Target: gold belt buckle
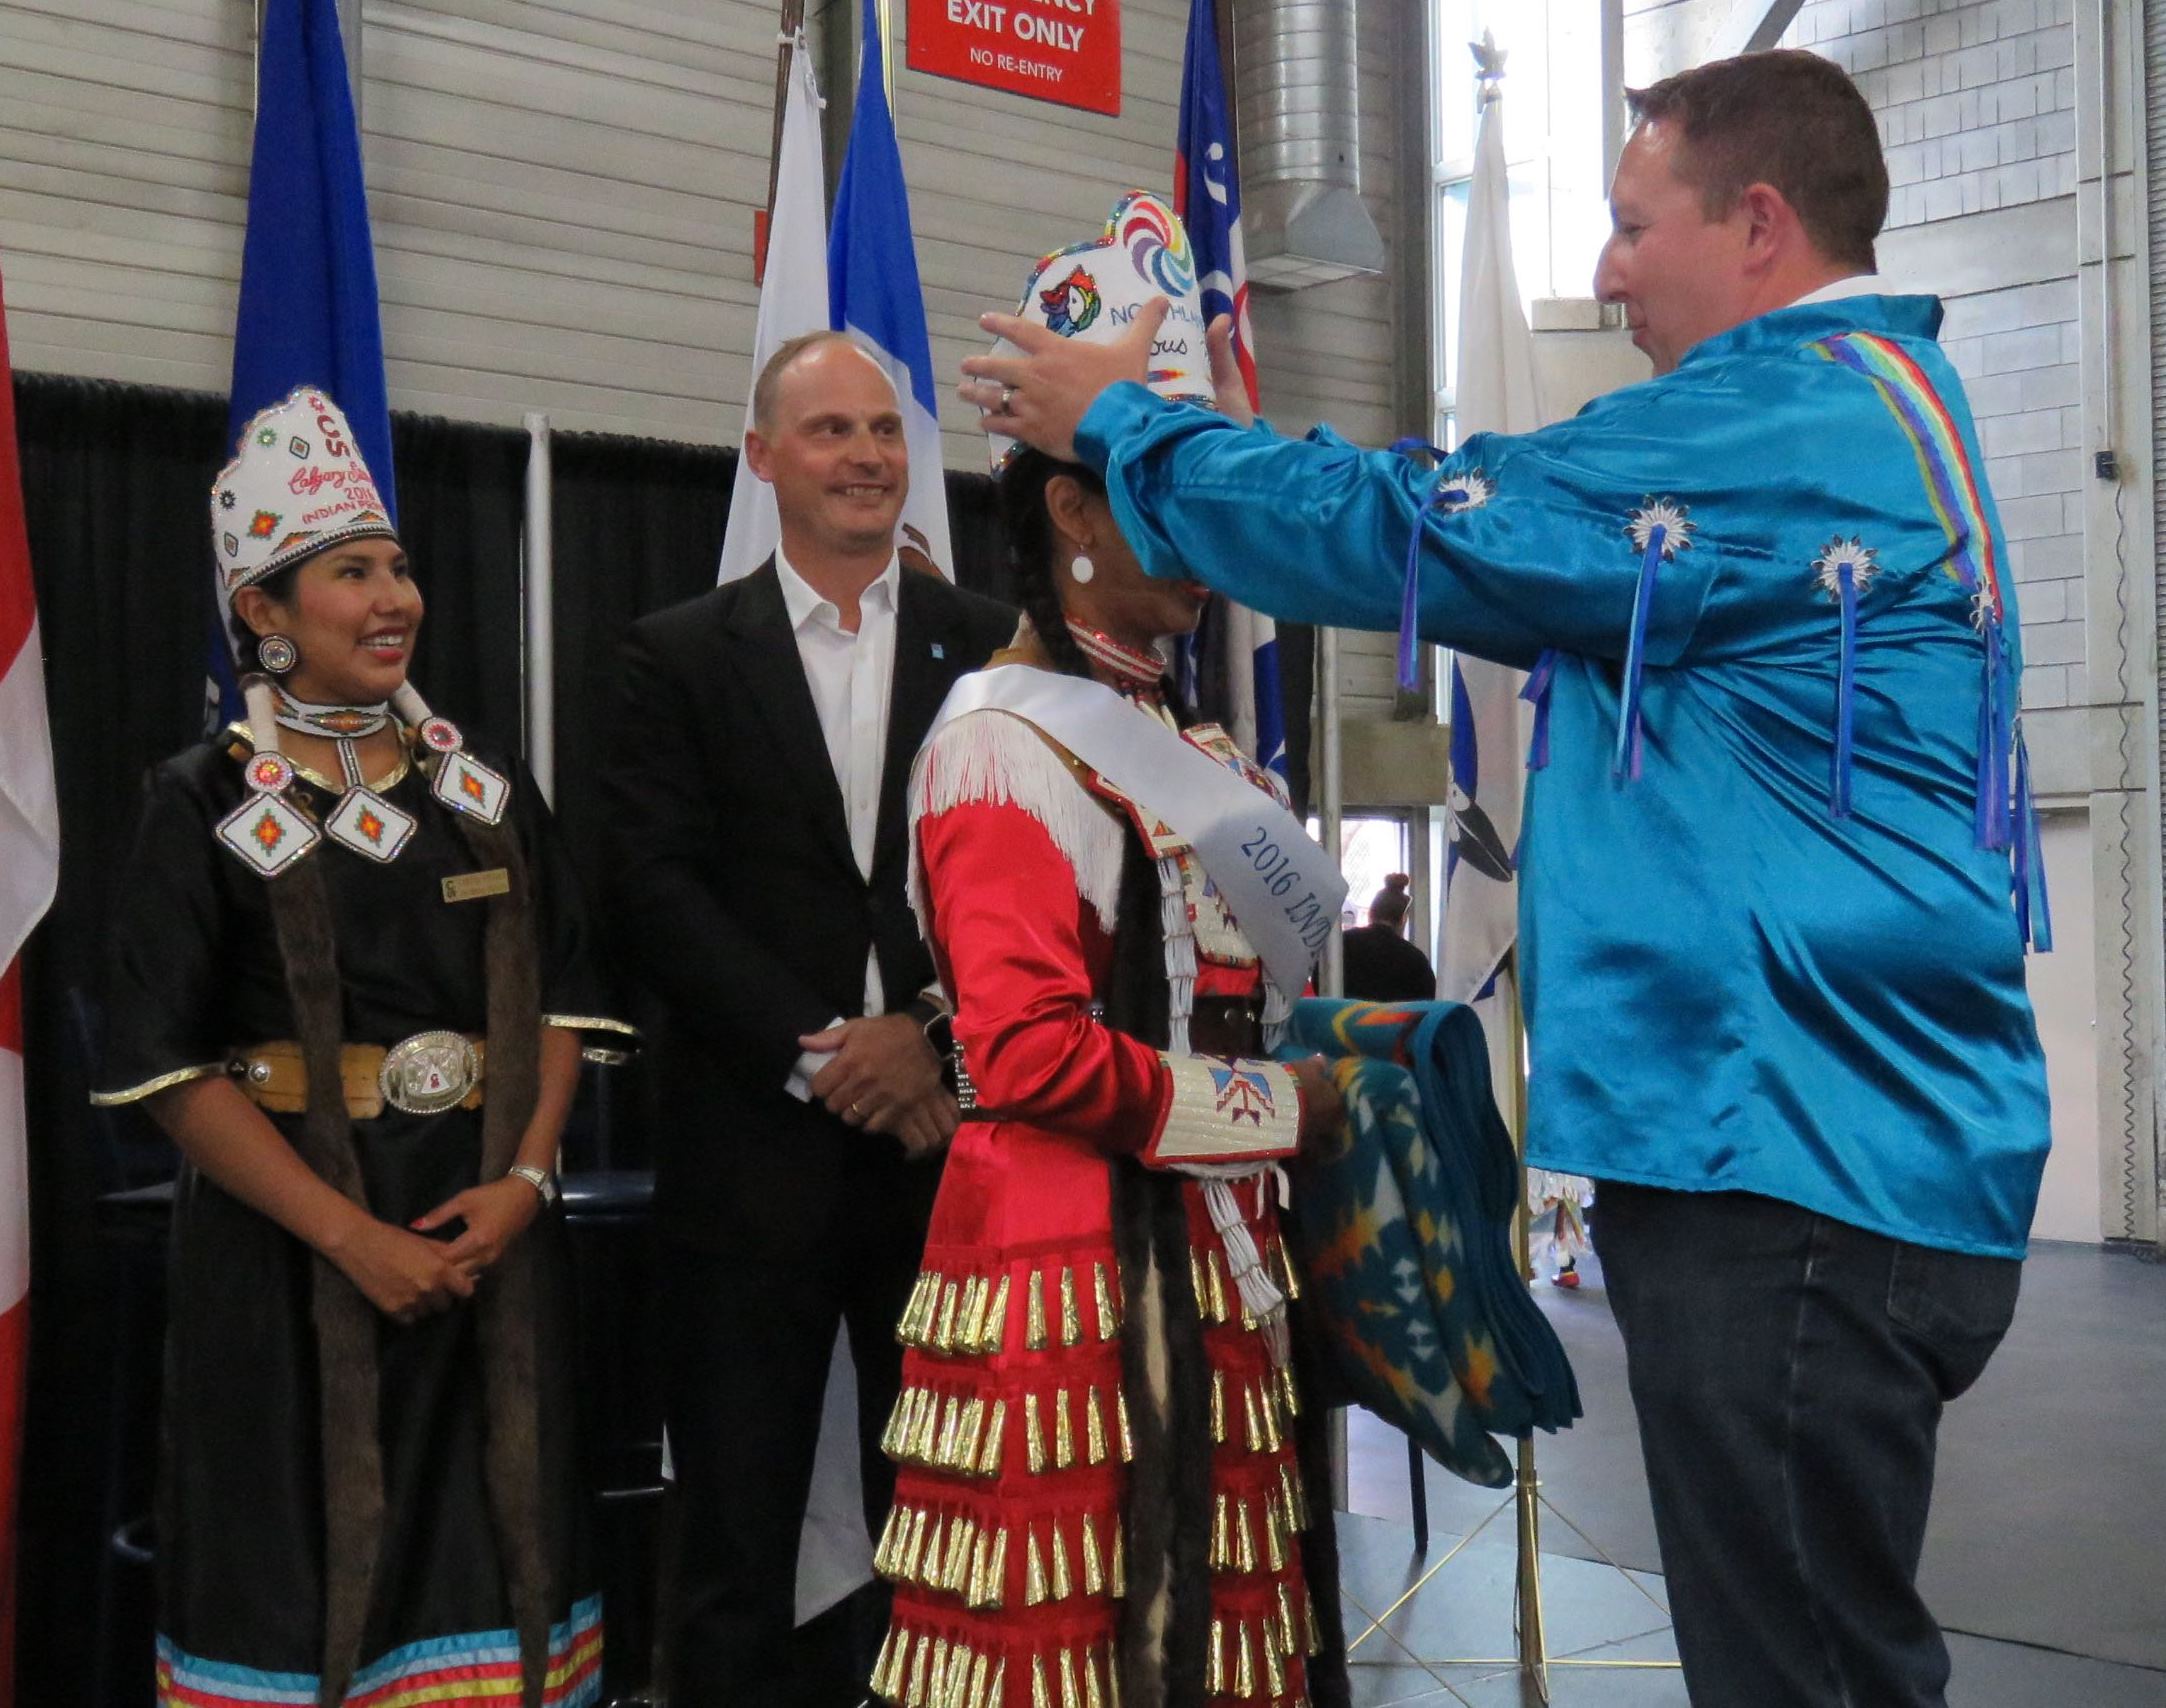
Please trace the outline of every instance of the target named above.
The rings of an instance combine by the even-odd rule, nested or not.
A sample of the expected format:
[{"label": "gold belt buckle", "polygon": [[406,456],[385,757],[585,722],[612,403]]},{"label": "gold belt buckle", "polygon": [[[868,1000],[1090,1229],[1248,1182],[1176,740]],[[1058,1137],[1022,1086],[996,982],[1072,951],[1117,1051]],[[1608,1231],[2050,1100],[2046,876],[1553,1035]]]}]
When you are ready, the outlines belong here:
[{"label": "gold belt buckle", "polygon": [[378,1072],[378,1086],[386,1103],[404,1112],[419,1115],[432,1115],[454,1108],[465,1099],[479,1079],[481,1066],[477,1051],[469,1040],[455,1031],[437,1030],[415,1034],[388,1049]]}]

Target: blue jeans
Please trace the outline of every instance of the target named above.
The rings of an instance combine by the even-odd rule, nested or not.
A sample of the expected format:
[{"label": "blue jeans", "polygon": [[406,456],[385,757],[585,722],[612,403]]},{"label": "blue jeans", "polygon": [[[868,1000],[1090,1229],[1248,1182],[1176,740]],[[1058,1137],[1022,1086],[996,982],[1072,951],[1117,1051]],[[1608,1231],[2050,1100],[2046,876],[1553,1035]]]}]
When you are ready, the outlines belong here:
[{"label": "blue jeans", "polygon": [[2020,1262],[1917,1247],[1776,1200],[1742,1193],[1686,1193],[1604,1182],[1597,1189],[1592,1232],[1622,1337],[1680,1656],[1693,1708],[1941,1708],[1950,1664],[1939,1629],[1915,1588],[1934,1475],[1936,1433],[1943,1405],[1974,1383],[2009,1324],[2019,1288]]}]

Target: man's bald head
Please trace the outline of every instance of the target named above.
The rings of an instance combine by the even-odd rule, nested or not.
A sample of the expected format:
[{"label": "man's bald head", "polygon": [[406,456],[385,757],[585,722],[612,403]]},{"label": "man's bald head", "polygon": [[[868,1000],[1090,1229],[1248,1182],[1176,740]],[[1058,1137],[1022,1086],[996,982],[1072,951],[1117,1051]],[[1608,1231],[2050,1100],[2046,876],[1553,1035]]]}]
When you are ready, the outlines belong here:
[{"label": "man's bald head", "polygon": [[810,354],[838,346],[872,367],[894,392],[893,382],[886,369],[847,332],[822,330],[796,336],[779,346],[762,368],[754,383],[750,412],[753,429],[768,436],[776,430],[778,405],[784,378],[791,368]]}]

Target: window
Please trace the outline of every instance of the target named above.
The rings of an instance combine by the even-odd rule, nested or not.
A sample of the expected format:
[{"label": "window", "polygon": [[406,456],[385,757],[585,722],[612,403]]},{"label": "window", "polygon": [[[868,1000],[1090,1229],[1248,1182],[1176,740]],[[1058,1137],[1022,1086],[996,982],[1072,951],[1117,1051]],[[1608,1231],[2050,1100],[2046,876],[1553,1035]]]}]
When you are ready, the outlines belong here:
[{"label": "window", "polygon": [[1603,33],[1622,0],[1432,0],[1432,182],[1435,199],[1432,338],[1436,357],[1435,442],[1451,445],[1457,378],[1458,299],[1469,186],[1480,114],[1475,63],[1468,46],[1488,34],[1506,57],[1502,85],[1515,271],[1525,299],[1589,295],[1594,266],[1607,232],[1605,117],[1616,96],[1604,86]]},{"label": "window", "polygon": [[1349,927],[1369,923],[1368,905],[1390,873],[1410,871],[1408,824],[1403,816],[1357,816],[1349,814],[1342,820],[1341,869],[1349,884],[1343,923]]},{"label": "window", "polygon": [[[1619,100],[1604,62],[1603,32],[1618,28],[1623,0],[1431,0],[1433,254],[1432,259],[1433,443],[1449,450],[1456,442],[1460,280],[1480,109],[1476,62],[1469,45],[1489,37],[1506,57],[1501,80],[1515,275],[1524,299],[1588,296],[1597,258],[1608,231],[1605,117]],[[1449,724],[1451,667],[1446,653],[1431,676],[1434,718]]]},{"label": "window", "polygon": [[[1387,874],[1412,871],[1413,836],[1408,816],[1346,813],[1341,820],[1340,869],[1349,886],[1342,909],[1341,924],[1346,930],[1368,923],[1368,903],[1383,886]],[[1312,813],[1305,824],[1312,837],[1321,838],[1320,820]]]}]

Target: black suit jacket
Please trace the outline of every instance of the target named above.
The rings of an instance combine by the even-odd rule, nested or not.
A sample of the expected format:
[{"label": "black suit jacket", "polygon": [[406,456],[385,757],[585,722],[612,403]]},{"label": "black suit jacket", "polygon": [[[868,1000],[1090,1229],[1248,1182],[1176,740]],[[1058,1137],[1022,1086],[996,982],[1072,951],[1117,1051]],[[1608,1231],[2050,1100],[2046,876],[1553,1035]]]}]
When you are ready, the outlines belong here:
[{"label": "black suit jacket", "polygon": [[846,1232],[834,1222],[851,1170],[893,1171],[892,1190],[924,1213],[937,1171],[905,1162],[895,1141],[857,1132],[784,1090],[805,1034],[862,1011],[867,950],[876,953],[889,1006],[898,1008],[934,977],[905,893],[908,857],[906,785],[913,757],[950,686],[1012,637],[1014,610],[907,569],[900,574],[889,722],[871,879],[858,872],[843,804],[772,560],[752,575],[635,622],[623,648],[614,762],[604,774],[611,910],[627,968],[662,1000],[663,1020],[654,1048],[660,1101],[656,1216],[664,1236],[715,1249],[780,1255]]}]

